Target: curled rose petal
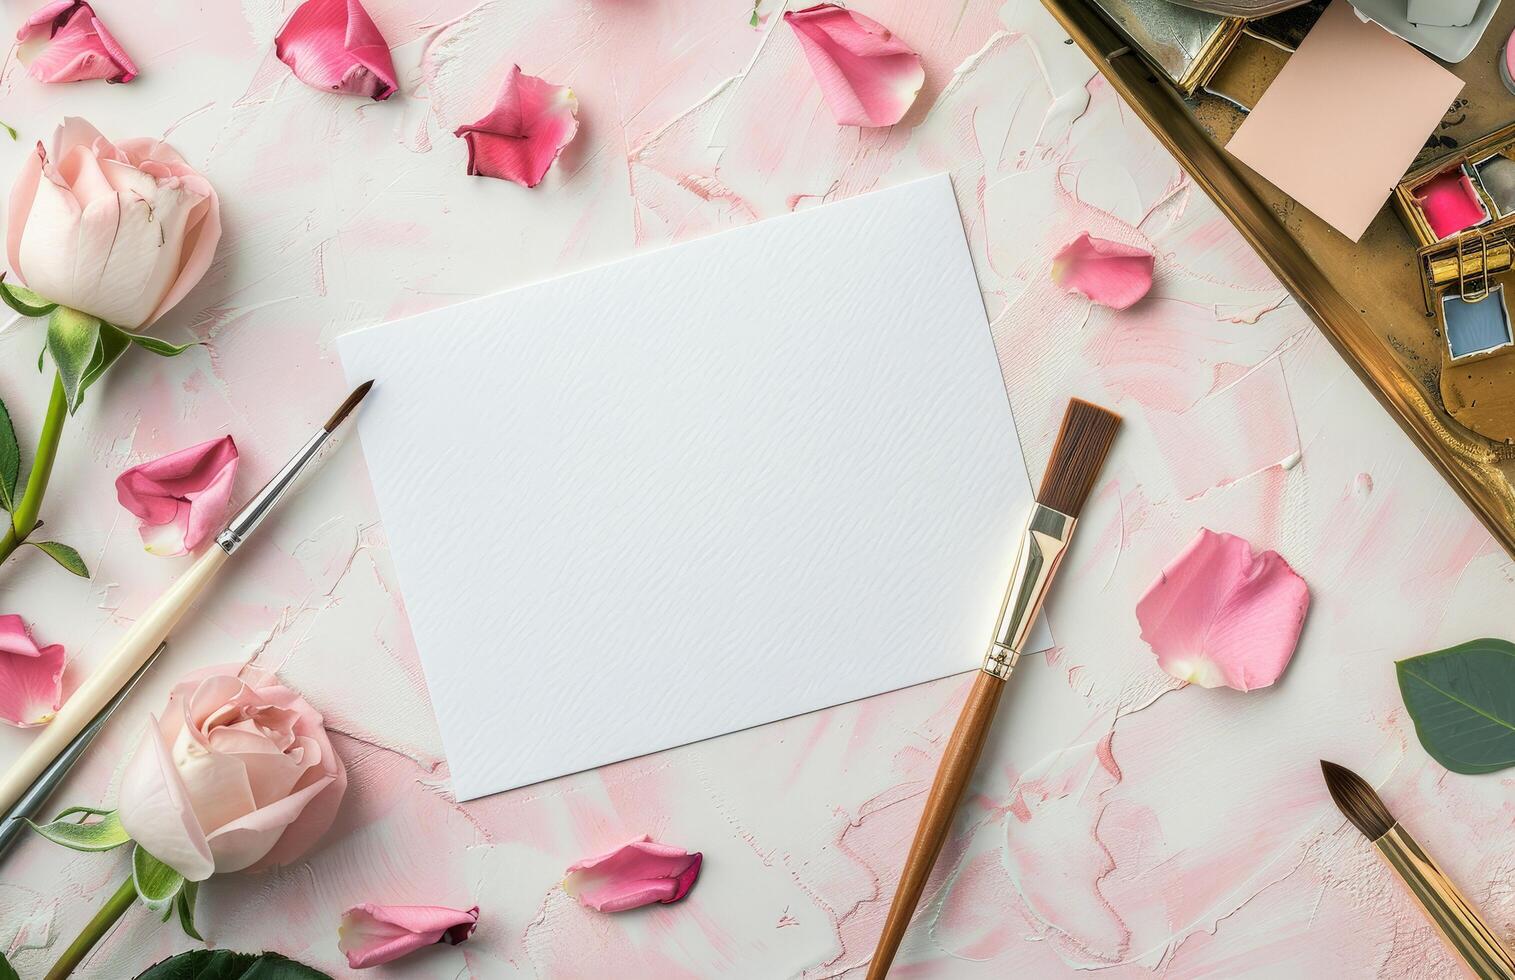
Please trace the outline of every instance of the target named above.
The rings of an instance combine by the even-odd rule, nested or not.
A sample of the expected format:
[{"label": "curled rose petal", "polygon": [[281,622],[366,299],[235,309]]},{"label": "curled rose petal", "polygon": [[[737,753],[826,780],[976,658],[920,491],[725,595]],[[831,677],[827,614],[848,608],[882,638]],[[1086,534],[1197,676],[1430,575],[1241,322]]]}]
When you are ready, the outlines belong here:
[{"label": "curled rose petal", "polygon": [[1227,686],[1243,692],[1270,685],[1280,676],[1294,653],[1309,603],[1309,589],[1301,577],[1273,550],[1254,555],[1251,544],[1238,536],[1204,530],[1164,570],[1135,606],[1143,640],[1149,644],[1163,669],[1179,679],[1205,687]]},{"label": "curled rose petal", "polygon": [[359,0],[308,0],[294,11],[275,37],[275,53],[302,82],[314,88],[368,97],[378,101],[387,100],[397,89],[397,79],[388,44]]},{"label": "curled rose petal", "polygon": [[20,615],[0,615],[0,722],[17,727],[32,727],[44,724],[51,720],[61,704],[61,684],[64,662],[64,648],[57,644],[39,648],[28,633]]},{"label": "curled rose petal", "polygon": [[468,173],[512,181],[529,188],[537,185],[577,131],[577,99],[570,88],[551,84],[540,78],[523,74],[519,66],[513,66],[491,111],[475,123],[459,127],[454,133],[468,145]]},{"label": "curled rose petal", "polygon": [[568,868],[564,881],[564,891],[585,906],[600,912],[618,912],[657,902],[667,904],[679,901],[686,895],[698,876],[703,854],[653,842],[645,836],[606,854],[577,862]]},{"label": "curled rose petal", "polygon": [[239,454],[231,436],[205,442],[131,468],[118,475],[116,486],[119,503],[141,520],[139,530],[147,552],[162,556],[186,555],[218,530],[228,510]]},{"label": "curled rose petal", "polygon": [[873,127],[889,126],[899,122],[913,103],[925,80],[920,57],[877,21],[829,2],[783,15],[795,33],[837,124]]},{"label": "curled rose petal", "polygon": [[1051,275],[1054,283],[1068,291],[1077,291],[1096,303],[1118,310],[1127,309],[1146,295],[1152,286],[1154,262],[1152,254],[1140,248],[1109,240],[1093,238],[1086,232],[1057,253],[1053,261]]},{"label": "curled rose petal", "polygon": [[348,909],[342,916],[338,932],[338,947],[345,955],[351,969],[363,969],[392,961],[421,948],[440,943],[456,945],[467,939],[475,930],[479,915],[479,907],[463,910],[432,906],[388,906],[365,903]]},{"label": "curled rose petal", "polygon": [[21,44],[18,55],[35,79],[48,83],[103,79],[113,83],[128,83],[137,76],[137,67],[87,3],[82,0],[56,0],[35,11],[18,31],[17,37]]}]

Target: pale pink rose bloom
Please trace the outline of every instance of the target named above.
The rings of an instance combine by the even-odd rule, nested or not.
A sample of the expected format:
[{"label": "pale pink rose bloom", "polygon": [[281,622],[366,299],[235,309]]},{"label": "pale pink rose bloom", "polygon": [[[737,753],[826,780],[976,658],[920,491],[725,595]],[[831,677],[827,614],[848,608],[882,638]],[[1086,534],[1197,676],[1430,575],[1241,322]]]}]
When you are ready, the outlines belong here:
[{"label": "pale pink rose bloom", "polygon": [[657,902],[667,904],[679,901],[687,894],[698,876],[702,862],[702,854],[654,842],[646,835],[606,854],[577,862],[568,868],[563,884],[565,892],[587,907],[600,912],[617,912]]},{"label": "pale pink rose bloom", "polygon": [[422,948],[440,943],[456,945],[467,939],[475,930],[479,915],[478,906],[465,910],[428,906],[388,906],[365,903],[349,909],[342,916],[338,932],[338,947],[345,955],[351,970],[364,969],[392,961]]},{"label": "pale pink rose bloom", "polygon": [[127,469],[115,480],[119,503],[140,519],[139,532],[147,552],[161,556],[186,555],[219,530],[228,512],[239,453],[231,436],[207,441]]},{"label": "pale pink rose bloom", "polygon": [[161,721],[151,717],[124,773],[117,807],[125,831],[152,855],[194,882],[215,874],[287,864],[301,857],[330,828],[347,785],[347,774],[328,737],[321,713],[270,674],[234,662],[193,672],[173,688]]},{"label": "pale pink rose bloom", "polygon": [[276,56],[290,68],[298,79],[313,88],[367,97],[379,101],[388,99],[397,89],[397,80],[388,44],[359,0],[308,0],[297,8],[277,34],[275,41]]},{"label": "pale pink rose bloom", "polygon": [[46,723],[52,719],[61,704],[61,682],[64,666],[64,648],[57,644],[39,648],[28,633],[21,617],[17,615],[0,615],[0,722],[16,727],[35,727]]},{"label": "pale pink rose bloom", "polygon": [[142,138],[113,143],[82,119],[67,117],[55,132],[50,154],[39,142],[34,153],[27,153],[10,195],[6,245],[10,266],[29,288],[50,301],[83,311],[129,331],[151,323],[181,300],[208,270],[221,233],[218,198],[210,183],[161,140]]},{"label": "pale pink rose bloom", "polygon": [[18,31],[18,55],[35,79],[48,83],[102,79],[114,83],[126,83],[136,77],[137,69],[130,58],[87,3],[82,0],[56,0],[35,11]]},{"label": "pale pink rose bloom", "polygon": [[1309,604],[1309,589],[1301,577],[1274,550],[1256,554],[1244,538],[1203,529],[1192,543],[1163,570],[1135,607],[1142,638],[1150,645],[1163,669],[1179,679],[1205,687],[1227,686],[1245,692],[1275,683],[1293,656]]},{"label": "pale pink rose bloom", "polygon": [[837,124],[881,128],[898,123],[913,103],[924,82],[924,72],[919,55],[879,22],[829,2],[783,15],[795,34]]},{"label": "pale pink rose bloom", "polygon": [[1054,283],[1070,292],[1077,291],[1094,302],[1118,310],[1124,310],[1135,304],[1150,290],[1153,280],[1154,258],[1148,250],[1115,241],[1095,238],[1085,232],[1057,253],[1052,263],[1051,276]]},{"label": "pale pink rose bloom", "polygon": [[464,139],[468,147],[468,173],[513,181],[527,187],[535,187],[577,132],[577,99],[569,87],[552,85],[541,78],[523,74],[519,66],[512,66],[492,110],[477,122],[459,127],[454,135]]}]

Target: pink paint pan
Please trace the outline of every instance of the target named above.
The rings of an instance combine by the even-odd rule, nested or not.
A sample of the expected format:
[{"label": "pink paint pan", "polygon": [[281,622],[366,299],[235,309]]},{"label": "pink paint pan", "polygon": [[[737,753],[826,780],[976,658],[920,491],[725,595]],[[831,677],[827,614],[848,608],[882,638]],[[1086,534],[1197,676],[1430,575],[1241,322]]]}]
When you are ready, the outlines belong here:
[{"label": "pink paint pan", "polygon": [[1460,165],[1440,172],[1416,188],[1415,200],[1431,229],[1438,239],[1444,239],[1491,220],[1491,214],[1474,186],[1466,167]]}]

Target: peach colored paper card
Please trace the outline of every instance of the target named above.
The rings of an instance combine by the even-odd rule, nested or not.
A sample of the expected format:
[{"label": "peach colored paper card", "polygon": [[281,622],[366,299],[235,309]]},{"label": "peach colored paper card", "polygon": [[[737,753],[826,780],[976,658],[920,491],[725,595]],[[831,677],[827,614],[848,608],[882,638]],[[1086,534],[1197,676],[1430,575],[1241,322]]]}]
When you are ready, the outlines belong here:
[{"label": "peach colored paper card", "polygon": [[1464,82],[1413,47],[1375,24],[1361,21],[1346,0],[1334,0],[1228,143],[1229,152],[1355,242],[1369,225],[1463,86]]}]

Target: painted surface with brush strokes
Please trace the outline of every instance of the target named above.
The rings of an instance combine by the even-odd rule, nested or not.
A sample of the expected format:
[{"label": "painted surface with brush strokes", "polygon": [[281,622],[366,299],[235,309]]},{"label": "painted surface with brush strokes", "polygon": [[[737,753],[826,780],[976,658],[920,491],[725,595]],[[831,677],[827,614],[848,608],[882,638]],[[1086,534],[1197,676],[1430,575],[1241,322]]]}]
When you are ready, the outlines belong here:
[{"label": "painted surface with brush strokes", "polygon": [[[219,186],[228,233],[211,274],[156,332],[207,346],[171,362],[136,355],[97,388],[69,431],[44,519],[96,572],[85,585],[30,554],[3,574],[3,611],[25,612],[43,640],[68,646],[72,687],[185,562],[146,557],[110,483],[126,465],[230,431],[244,451],[237,496],[253,491],[345,393],[330,341],[338,332],[944,169],[953,174],[1031,467],[1043,468],[1067,394],[1088,396],[1128,418],[1049,612],[1062,649],[1022,663],[971,796],[899,959],[901,976],[1331,976],[1445,977],[1453,971],[1431,929],[1327,798],[1316,760],[1325,755],[1363,772],[1506,936],[1515,931],[1512,776],[1449,777],[1423,755],[1397,697],[1392,660],[1482,635],[1508,635],[1515,569],[1381,411],[1257,259],[1032,1],[952,3],[858,2],[924,55],[927,85],[901,126],[865,132],[834,125],[797,46],[768,0],[750,28],[751,0],[521,3],[514,0],[370,0],[369,10],[394,47],[404,93],[381,105],[314,92],[295,81],[270,51],[285,3],[140,4],[109,22],[144,70],[132,85],[37,86],[11,56],[0,69],[4,117],[22,137],[0,145],[5,180],[63,113],[85,114],[114,136],[163,132]],[[118,723],[61,792],[62,802],[113,801],[120,759],[179,672],[254,652],[326,710],[354,783],[329,844],[282,873],[214,879],[202,891],[201,928],[219,947],[280,949],[341,975],[336,918],[358,900],[483,907],[478,934],[372,976],[861,976],[937,757],[967,688],[959,677],[461,806],[453,805],[401,599],[359,453],[345,450],[246,550]],[[1298,656],[1279,685],[1261,693],[1176,689],[1138,638],[1134,600],[1202,524],[1284,553],[1316,597]],[[511,63],[574,87],[582,101],[582,131],[539,189],[468,177],[454,126],[478,116]],[[0,887],[0,943],[27,977],[40,974],[124,873],[123,856],[76,854],[33,842],[8,861]],[[580,908],[559,887],[564,867],[643,833],[706,853],[706,870],[687,902],[607,919]],[[1155,251],[1159,281],[1143,304],[1118,315],[1049,285],[1048,256],[1083,230]],[[47,388],[34,369],[42,325],[30,321],[0,332],[0,389],[27,437],[35,435]],[[81,976],[117,979],[191,942],[139,912],[110,934]],[[17,751],[27,734],[4,731],[0,758]],[[0,5],[17,22],[30,4]]]}]

